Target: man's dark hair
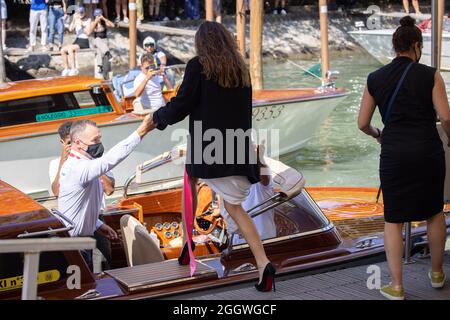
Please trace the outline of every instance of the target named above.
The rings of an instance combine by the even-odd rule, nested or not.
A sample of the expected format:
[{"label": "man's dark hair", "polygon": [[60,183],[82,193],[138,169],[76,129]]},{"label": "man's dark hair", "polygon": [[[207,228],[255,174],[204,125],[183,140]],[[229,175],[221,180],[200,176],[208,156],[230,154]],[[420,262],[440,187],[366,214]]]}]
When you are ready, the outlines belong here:
[{"label": "man's dark hair", "polygon": [[153,57],[148,54],[143,54],[143,56],[141,58],[141,65],[142,65],[146,62],[150,63],[151,65],[153,62]]},{"label": "man's dark hair", "polygon": [[70,130],[73,122],[69,121],[68,122],[64,122],[58,129],[58,132],[61,139],[65,140],[70,134]]}]

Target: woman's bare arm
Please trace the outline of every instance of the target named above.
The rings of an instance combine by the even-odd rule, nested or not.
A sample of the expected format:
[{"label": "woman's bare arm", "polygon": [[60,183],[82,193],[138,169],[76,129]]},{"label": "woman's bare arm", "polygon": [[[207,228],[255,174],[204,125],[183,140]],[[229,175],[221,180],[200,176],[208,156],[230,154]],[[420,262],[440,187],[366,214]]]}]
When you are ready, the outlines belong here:
[{"label": "woman's bare arm", "polygon": [[445,84],[440,73],[437,71],[435,74],[435,81],[432,93],[432,98],[434,107],[438,115],[443,128],[450,141],[450,109],[449,105],[446,91]]},{"label": "woman's bare arm", "polygon": [[359,115],[358,118],[358,128],[366,134],[378,139],[379,139],[381,135],[381,131],[378,129],[370,125],[376,105],[374,98],[370,94],[366,85],[361,102]]}]

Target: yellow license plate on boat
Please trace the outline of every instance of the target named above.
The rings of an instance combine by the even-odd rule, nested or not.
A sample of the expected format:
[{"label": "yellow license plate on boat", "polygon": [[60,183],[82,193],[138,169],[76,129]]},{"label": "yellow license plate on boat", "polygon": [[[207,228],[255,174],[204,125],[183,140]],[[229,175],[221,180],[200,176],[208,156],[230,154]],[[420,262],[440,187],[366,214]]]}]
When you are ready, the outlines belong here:
[{"label": "yellow license plate on boat", "polygon": [[[10,290],[22,288],[23,284],[23,276],[18,276],[16,277],[12,277],[8,278],[0,279],[0,292]],[[60,278],[60,272],[55,269],[47,271],[39,272],[37,280],[38,285],[41,284],[49,283],[58,281]]]}]

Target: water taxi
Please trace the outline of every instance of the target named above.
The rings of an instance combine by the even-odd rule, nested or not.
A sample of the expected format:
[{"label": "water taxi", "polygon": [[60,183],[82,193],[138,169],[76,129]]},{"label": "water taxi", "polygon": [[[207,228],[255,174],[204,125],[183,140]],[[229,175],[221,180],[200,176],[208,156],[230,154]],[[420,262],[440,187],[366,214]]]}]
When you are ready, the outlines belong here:
[{"label": "water taxi", "polygon": [[[364,30],[350,31],[349,33],[354,40],[365,49],[365,50],[382,64],[390,63],[395,56],[392,46],[392,36],[396,29],[376,29],[374,30]],[[450,71],[450,31],[442,31],[442,46],[441,65],[441,69],[445,71]],[[422,33],[423,37],[423,54],[420,62],[427,65],[431,65],[431,34],[430,30],[427,30]]]},{"label": "water taxi", "polygon": [[[119,232],[119,239],[112,242],[112,268],[94,275],[86,265],[79,251],[43,252],[40,258],[37,295],[40,299],[142,299],[166,297],[178,294],[218,288],[230,285],[257,281],[258,275],[253,257],[246,242],[235,243],[234,239],[240,235],[228,232],[226,220],[211,213],[220,203],[206,184],[200,182],[198,186],[199,203],[195,218],[193,238],[196,243],[195,254],[198,267],[191,278],[189,266],[179,266],[177,259],[182,246],[181,207],[181,187],[176,187],[149,192],[130,193],[126,187],[122,199],[109,207],[103,215],[103,221]],[[383,203],[376,201],[377,190],[373,188],[320,187],[304,188],[305,180],[301,173],[275,160],[268,159],[274,183],[274,196],[250,211],[252,218],[274,210],[275,237],[262,240],[269,258],[275,265],[279,276],[335,269],[384,258],[383,231]],[[50,211],[23,193],[0,180],[0,201],[3,205],[0,209],[0,239],[67,237],[71,224],[55,210]],[[23,262],[23,253],[0,254],[0,299],[16,299],[20,297]],[[173,160],[172,153],[163,155],[138,166],[137,171],[127,179],[127,186],[146,172],[162,166]],[[412,234],[416,249],[426,249],[425,224],[415,222],[412,226]],[[68,288],[69,268],[73,265],[79,266],[81,283],[78,288]],[[450,232],[450,216],[447,220],[447,227]]]},{"label": "water taxi", "polygon": [[[75,77],[61,77],[27,80],[8,83],[6,88],[0,89],[0,178],[35,198],[45,197],[49,196],[50,185],[48,169],[51,160],[59,157],[60,152],[59,138],[56,130],[63,122],[84,119],[90,119],[96,122],[102,130],[104,148],[108,149],[129,135],[140,124],[141,118],[133,113],[133,95],[117,101],[112,84],[92,77],[79,76]],[[253,125],[255,129],[278,129],[280,145],[276,148],[282,154],[296,150],[306,143],[313,135],[315,131],[331,112],[347,95],[346,90],[333,88],[305,89],[260,90],[253,93]],[[114,170],[117,187],[123,186],[129,172],[133,171],[136,165],[154,157],[185,141],[180,141],[178,136],[171,136],[178,129],[188,129],[188,124],[186,119],[163,132],[156,130],[140,144],[135,152]],[[164,179],[181,175],[173,168],[167,168],[162,172],[154,172],[154,179]],[[165,90],[164,95],[167,102],[176,94],[176,90]],[[267,139],[269,151],[271,139]]]}]

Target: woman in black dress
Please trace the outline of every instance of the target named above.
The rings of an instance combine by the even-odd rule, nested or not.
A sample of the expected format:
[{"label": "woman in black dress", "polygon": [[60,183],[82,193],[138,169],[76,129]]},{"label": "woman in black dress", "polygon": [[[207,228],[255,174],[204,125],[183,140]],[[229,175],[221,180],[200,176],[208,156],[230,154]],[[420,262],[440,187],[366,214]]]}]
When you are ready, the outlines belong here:
[{"label": "woman in black dress", "polygon": [[[175,124],[189,115],[189,131],[190,137],[188,145],[186,170],[191,182],[191,189],[195,190],[197,178],[201,178],[215,191],[222,196],[226,210],[237,224],[244,236],[255,258],[261,282],[255,287],[262,292],[271,290],[274,279],[275,269],[268,259],[258,233],[253,222],[243,209],[241,203],[247,198],[251,185],[260,180],[256,154],[252,144],[250,135],[245,135],[252,127],[252,89],[248,69],[238,49],[232,34],[217,22],[204,22],[199,28],[195,37],[197,56],[190,60],[187,64],[183,81],[176,96],[166,105],[153,113],[153,121],[161,131],[168,125]],[[185,243],[179,260],[180,264],[188,264],[189,260]],[[235,139],[229,132],[235,132],[241,139]],[[196,203],[195,191],[193,203],[195,213]]]},{"label": "woman in black dress", "polygon": [[[387,298],[399,300],[404,298],[402,283],[402,262],[403,250],[402,227],[405,222],[427,220],[428,237],[432,258],[432,269],[429,274],[433,287],[442,287],[445,281],[442,266],[446,235],[445,217],[443,213],[444,197],[445,162],[443,146],[436,127],[436,112],[439,117],[446,133],[450,137],[450,112],[444,83],[440,73],[436,69],[418,63],[422,53],[422,34],[411,17],[407,16],[400,20],[401,25],[393,35],[393,46],[397,56],[392,62],[369,75],[361,103],[358,124],[360,130],[381,142],[380,169],[380,177],[384,203],[385,231],[385,249],[392,280],[391,284],[382,288],[381,293]],[[383,131],[370,125],[371,119],[377,105],[384,124]]]}]

